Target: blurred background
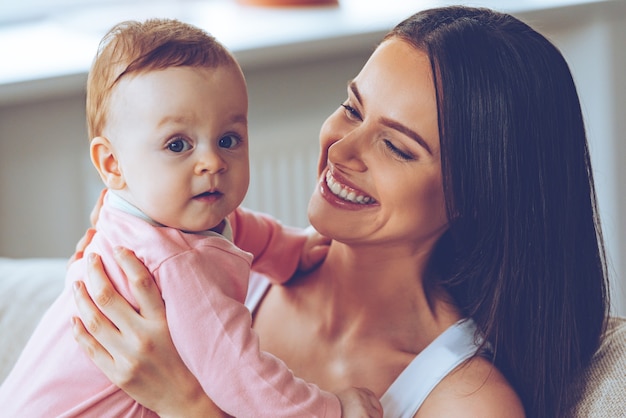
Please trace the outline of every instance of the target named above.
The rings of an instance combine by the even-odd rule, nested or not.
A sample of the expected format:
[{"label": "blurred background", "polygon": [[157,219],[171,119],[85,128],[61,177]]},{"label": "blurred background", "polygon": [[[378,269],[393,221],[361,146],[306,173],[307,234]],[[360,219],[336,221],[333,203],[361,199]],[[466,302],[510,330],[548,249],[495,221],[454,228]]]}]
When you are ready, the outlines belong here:
[{"label": "blurred background", "polygon": [[89,161],[84,106],[84,87],[88,69],[100,39],[112,25],[122,20],[169,16],[200,26],[220,39],[238,57],[247,79],[250,97],[251,183],[245,206],[270,213],[290,225],[307,226],[306,206],[315,181],[318,131],[324,119],[344,100],[347,80],[356,74],[386,31],[404,18],[421,9],[456,3],[490,7],[516,15],[553,40],[565,55],[574,73],[585,113],[613,279],[614,310],[626,314],[626,220],[621,215],[626,212],[626,140],[626,78],[626,0],[484,0],[458,2],[429,0],[349,0],[329,1],[330,5],[281,7],[249,4],[262,0],[171,0],[167,1],[117,0],[23,0],[0,3],[0,257],[68,257],[89,223],[88,216],[102,185]]}]

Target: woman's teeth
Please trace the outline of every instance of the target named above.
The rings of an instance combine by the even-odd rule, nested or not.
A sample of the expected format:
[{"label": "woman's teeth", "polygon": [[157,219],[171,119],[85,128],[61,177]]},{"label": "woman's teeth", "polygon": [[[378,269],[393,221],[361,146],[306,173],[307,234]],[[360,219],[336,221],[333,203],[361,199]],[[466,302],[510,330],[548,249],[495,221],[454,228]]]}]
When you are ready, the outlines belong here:
[{"label": "woman's teeth", "polygon": [[326,183],[329,189],[333,194],[342,199],[353,203],[366,205],[376,203],[375,199],[369,196],[364,195],[359,193],[353,189],[339,183],[334,179],[329,171],[327,171],[326,176]]}]

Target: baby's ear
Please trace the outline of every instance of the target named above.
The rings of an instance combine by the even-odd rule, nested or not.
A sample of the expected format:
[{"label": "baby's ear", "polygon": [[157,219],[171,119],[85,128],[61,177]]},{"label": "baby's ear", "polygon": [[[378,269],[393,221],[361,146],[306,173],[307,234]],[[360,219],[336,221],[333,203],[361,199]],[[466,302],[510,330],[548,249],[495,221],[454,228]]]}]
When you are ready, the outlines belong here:
[{"label": "baby's ear", "polygon": [[122,171],[112,145],[107,138],[99,136],[92,139],[90,146],[90,154],[92,162],[106,186],[111,189],[116,190],[120,190],[124,188],[125,182]]}]

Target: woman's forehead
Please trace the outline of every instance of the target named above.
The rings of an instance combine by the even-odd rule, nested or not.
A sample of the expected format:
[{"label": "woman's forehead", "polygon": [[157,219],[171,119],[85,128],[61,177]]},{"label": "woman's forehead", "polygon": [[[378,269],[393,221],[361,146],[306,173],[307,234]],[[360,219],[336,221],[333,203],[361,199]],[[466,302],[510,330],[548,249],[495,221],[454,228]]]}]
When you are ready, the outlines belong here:
[{"label": "woman's forehead", "polygon": [[348,84],[349,93],[364,107],[366,112],[377,117],[396,121],[419,133],[433,150],[439,150],[439,141],[436,93],[430,60],[427,54],[406,41],[399,38],[390,38],[379,45],[356,78]]}]

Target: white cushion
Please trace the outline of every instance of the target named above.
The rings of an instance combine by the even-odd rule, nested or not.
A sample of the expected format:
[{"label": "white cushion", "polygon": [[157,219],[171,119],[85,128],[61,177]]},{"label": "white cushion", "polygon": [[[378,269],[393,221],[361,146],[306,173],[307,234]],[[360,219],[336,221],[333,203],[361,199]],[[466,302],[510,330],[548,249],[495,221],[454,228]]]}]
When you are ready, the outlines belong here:
[{"label": "white cushion", "polygon": [[569,416],[579,418],[607,418],[626,417],[626,318],[616,317],[611,317],[608,321],[605,335],[599,348],[595,354],[590,364],[573,386],[575,401],[572,412]]},{"label": "white cushion", "polygon": [[0,258],[0,383],[6,377],[38,322],[45,311],[61,291],[63,286],[66,270],[67,260],[58,258],[38,258],[18,259]]}]

